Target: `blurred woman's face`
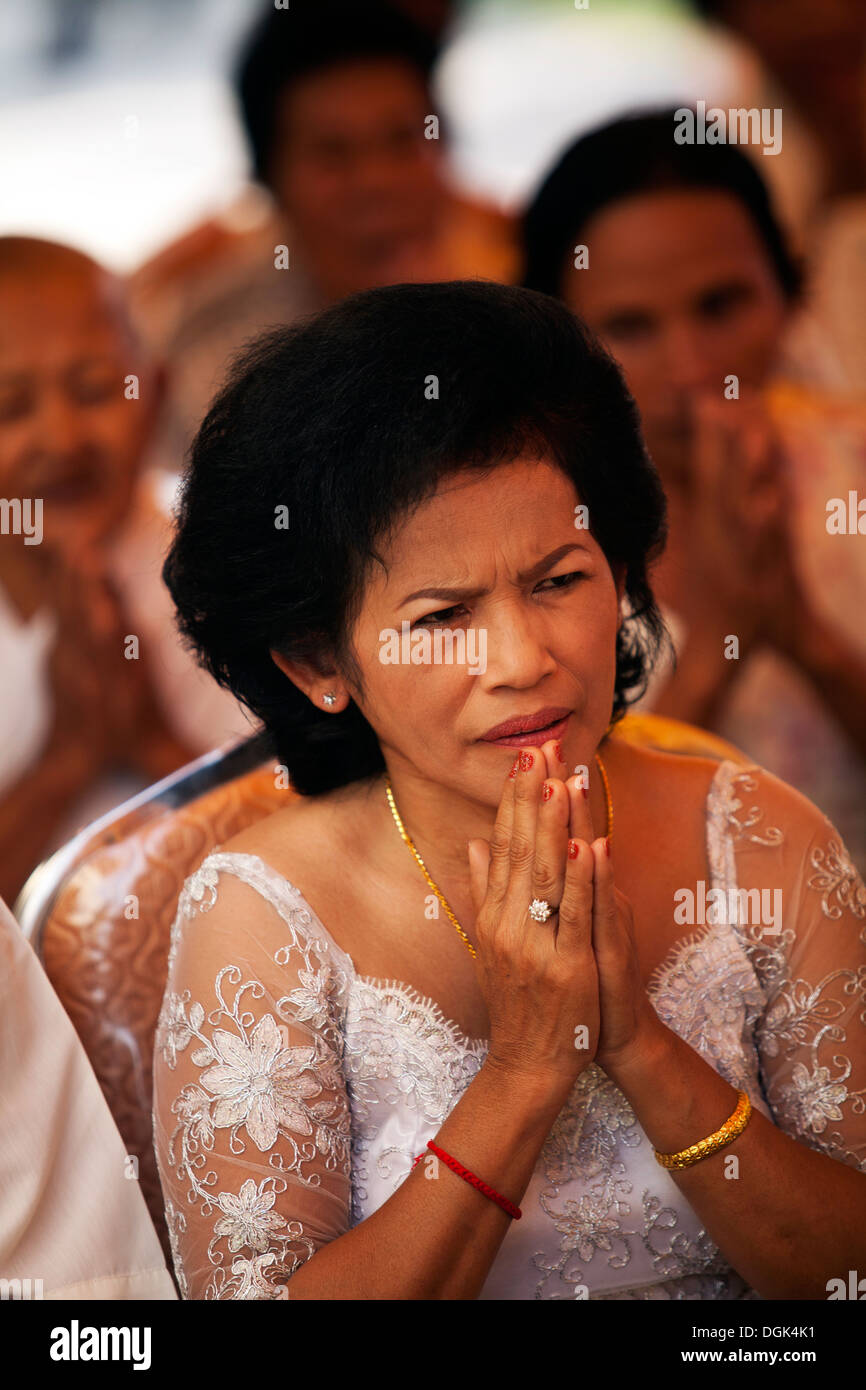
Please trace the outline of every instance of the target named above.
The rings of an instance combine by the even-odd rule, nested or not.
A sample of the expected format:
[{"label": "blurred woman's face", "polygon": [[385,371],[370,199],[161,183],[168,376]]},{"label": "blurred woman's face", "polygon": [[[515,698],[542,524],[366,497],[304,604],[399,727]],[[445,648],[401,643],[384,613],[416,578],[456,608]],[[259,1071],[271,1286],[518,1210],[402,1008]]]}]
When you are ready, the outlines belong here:
[{"label": "blurred woman's face", "polygon": [[684,191],[674,190],[636,196],[614,203],[593,217],[575,240],[588,247],[588,268],[575,269],[571,255],[563,273],[562,292],[565,302],[601,336],[622,367],[642,415],[648,446],[663,475],[687,468],[692,436],[692,404],[702,392],[724,399],[725,377],[736,374],[742,387],[760,387],[773,366],[787,314],[787,302],[767,250],[746,209],[734,195],[714,190]]},{"label": "blurred woman's face", "polygon": [[[603,552],[588,530],[575,526],[579,501],[572,482],[553,464],[532,458],[497,467],[484,477],[475,472],[452,477],[401,526],[383,555],[388,571],[373,567],[351,641],[366,686],[362,697],[349,683],[351,694],[377,735],[391,773],[410,770],[495,808],[522,737],[508,745],[484,740],[492,729],[510,719],[542,713],[552,726],[522,743],[558,738],[569,767],[589,764],[610,720],[615,679],[615,649],[623,578],[619,589]],[[472,675],[469,662],[450,664],[435,661],[434,633],[468,634],[472,628],[477,646],[465,648],[470,655],[484,652],[483,669]],[[384,661],[388,630],[400,635],[405,621],[410,642],[428,633],[434,659],[416,664]]]}]

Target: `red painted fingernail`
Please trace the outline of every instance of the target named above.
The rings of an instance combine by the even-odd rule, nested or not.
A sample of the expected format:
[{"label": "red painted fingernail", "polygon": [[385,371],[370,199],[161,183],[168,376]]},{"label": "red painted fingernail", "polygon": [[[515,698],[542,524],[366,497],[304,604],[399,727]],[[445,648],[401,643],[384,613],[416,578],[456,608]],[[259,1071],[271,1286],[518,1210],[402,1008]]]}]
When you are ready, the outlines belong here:
[{"label": "red painted fingernail", "polygon": [[563,762],[562,752],[562,748],[561,743],[556,743],[554,751],[556,757],[558,761]]},{"label": "red painted fingernail", "polygon": [[534,760],[534,755],[530,752],[526,751],[522,751],[519,759],[520,771],[527,772],[533,766]]},{"label": "red painted fingernail", "polygon": [[604,843],[606,855],[609,857],[610,855],[610,842],[609,837],[606,837]]},{"label": "red painted fingernail", "polygon": [[545,781],[542,788],[542,800],[547,801],[553,794],[553,789],[551,784]]},{"label": "red painted fingernail", "polygon": [[586,800],[588,797],[588,789],[585,785],[581,787],[581,793]]},{"label": "red painted fingernail", "polygon": [[576,859],[579,854],[579,845],[577,841],[573,839],[569,839],[568,844],[568,857],[571,859]]},{"label": "red painted fingernail", "polygon": [[512,779],[516,776],[518,770],[519,764],[519,757],[514,762],[509,773],[509,778]]}]

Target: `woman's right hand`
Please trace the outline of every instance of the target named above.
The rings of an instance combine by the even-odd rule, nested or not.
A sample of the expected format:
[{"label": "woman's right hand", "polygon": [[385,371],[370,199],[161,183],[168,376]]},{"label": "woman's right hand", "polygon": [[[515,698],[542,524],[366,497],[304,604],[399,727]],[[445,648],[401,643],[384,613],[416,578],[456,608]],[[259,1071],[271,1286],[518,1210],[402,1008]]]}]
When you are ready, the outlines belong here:
[{"label": "woman's right hand", "polygon": [[786,506],[788,502],[783,466],[772,420],[757,393],[744,390],[741,399],[733,402],[706,396],[695,401],[695,444],[692,462],[691,490],[685,538],[685,579],[681,610],[689,626],[738,635],[742,658],[761,636],[779,598],[777,579],[780,557],[786,541]]},{"label": "woman's right hand", "polygon": [[[593,945],[593,830],[588,801],[576,776],[564,781],[568,768],[559,760],[555,742],[519,751],[516,775],[507,777],[491,839],[469,841],[470,882],[475,909],[476,965],[491,1024],[487,1063],[515,1076],[530,1076],[548,1083],[556,1078],[569,1087],[594,1058],[600,1037],[599,980]],[[545,899],[560,910],[545,922],[536,922],[527,911],[534,898]],[[547,801],[541,798],[545,780],[552,791]]]}]

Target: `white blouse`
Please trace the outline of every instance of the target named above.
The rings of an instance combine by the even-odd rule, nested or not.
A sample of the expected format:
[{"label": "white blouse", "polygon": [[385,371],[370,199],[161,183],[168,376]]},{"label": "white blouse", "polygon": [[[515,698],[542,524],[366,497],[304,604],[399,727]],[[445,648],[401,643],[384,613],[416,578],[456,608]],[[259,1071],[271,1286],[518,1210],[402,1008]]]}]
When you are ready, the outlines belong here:
[{"label": "white blouse", "polygon": [[[317,1250],[369,1216],[393,1194],[480,1068],[487,1050],[405,982],[362,977],[295,886],[257,856],[215,849],[184,885],[172,931],[169,977],[157,1032],[154,1065],[155,1144],[181,1295],[195,1299],[270,1299],[291,1297],[291,1277]],[[777,936],[743,911],[735,924],[705,922],[680,940],[648,983],[648,994],[660,1018],[781,1129],[806,1144],[866,1172],[866,891],[832,825],[811,804],[762,769],[722,762],[713,777],[706,804],[708,888],[780,888],[784,911]],[[669,1173],[655,1161],[651,1144],[626,1098],[599,1065],[582,1072],[546,1140],[521,1205],[524,1217],[510,1225],[479,1297],[489,1299],[688,1299],[751,1299],[759,1296],[724,1259]],[[272,907],[266,927],[246,925],[242,906],[255,893]],[[213,912],[228,879],[234,880],[229,909]]]}]

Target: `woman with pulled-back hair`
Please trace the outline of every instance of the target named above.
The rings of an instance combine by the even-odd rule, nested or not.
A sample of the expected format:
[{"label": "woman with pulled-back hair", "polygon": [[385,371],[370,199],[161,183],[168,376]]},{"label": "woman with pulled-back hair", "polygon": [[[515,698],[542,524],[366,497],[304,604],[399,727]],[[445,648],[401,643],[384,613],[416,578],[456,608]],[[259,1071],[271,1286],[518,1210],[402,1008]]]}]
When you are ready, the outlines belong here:
[{"label": "woman with pulled-back hair", "polygon": [[[861,873],[866,869],[866,638],[861,615],[866,589],[866,553],[846,518],[848,493],[862,487],[866,415],[861,405],[837,398],[820,384],[817,352],[802,354],[807,332],[800,278],[755,161],[736,144],[680,144],[681,113],[670,110],[621,118],[573,142],[546,175],[524,215],[525,285],[561,298],[600,337],[619,363],[638,406],[647,443],[664,485],[670,513],[667,552],[653,573],[653,586],[677,649],[676,669],[659,664],[643,707],[712,729],[811,799],[838,825]],[[795,358],[790,349],[795,326],[799,347]]]},{"label": "woman with pulled-back hair", "polygon": [[[155,1143],[180,1290],[189,1299],[822,1298],[827,1279],[863,1260],[866,1034],[852,987],[863,965],[866,894],[831,825],[806,800],[758,767],[643,749],[616,737],[620,718],[644,686],[664,633],[646,575],[665,538],[665,501],[619,371],[594,337],[551,297],[486,283],[386,287],[354,296],[304,325],[271,333],[241,357],[197,435],[165,572],[184,634],[216,678],[262,719],[299,796],[208,854],[180,894],[154,1060]],[[753,888],[781,892],[785,922],[751,920],[746,911],[685,918],[676,904],[754,902]],[[454,661],[433,659],[432,634],[452,634]],[[471,631],[483,658],[472,669],[459,655]],[[810,1221],[816,1186],[821,1185],[823,1221]],[[740,1181],[723,1180],[734,1155]]]}]

